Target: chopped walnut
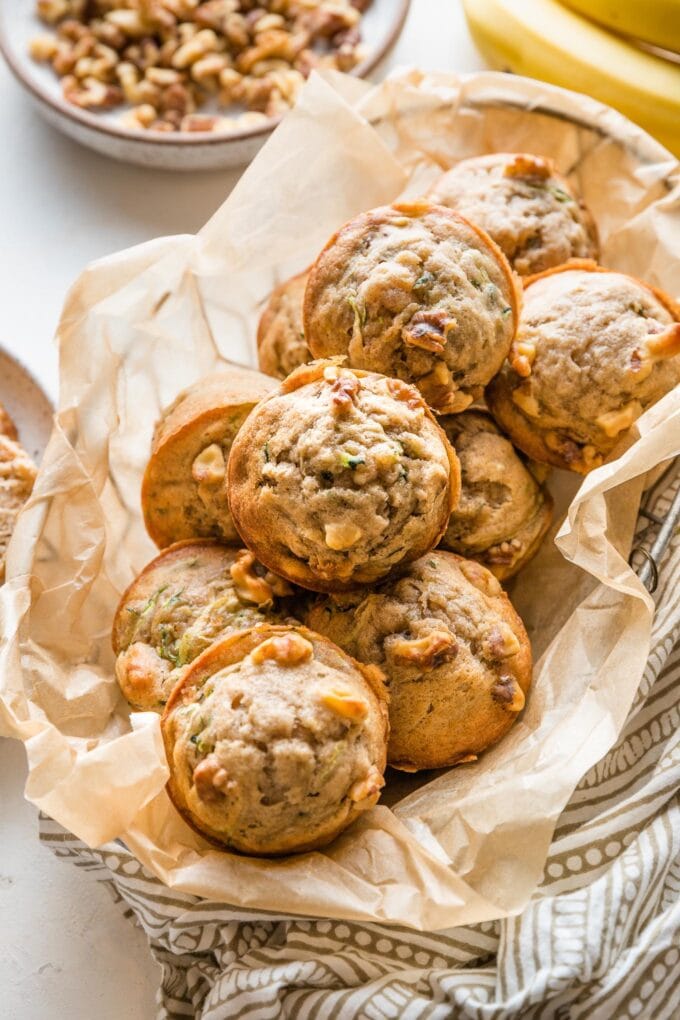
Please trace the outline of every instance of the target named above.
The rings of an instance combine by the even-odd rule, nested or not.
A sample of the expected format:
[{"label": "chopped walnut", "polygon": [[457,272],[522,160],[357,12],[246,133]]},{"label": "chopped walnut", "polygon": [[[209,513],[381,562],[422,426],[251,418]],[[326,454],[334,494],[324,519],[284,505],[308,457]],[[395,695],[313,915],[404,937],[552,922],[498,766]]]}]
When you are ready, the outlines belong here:
[{"label": "chopped walnut", "polygon": [[192,478],[199,484],[217,485],[224,481],[226,468],[223,450],[219,444],[213,443],[201,451],[194,460],[192,466]]},{"label": "chopped walnut", "polygon": [[519,640],[509,626],[502,624],[498,624],[492,628],[490,632],[486,635],[482,643],[484,651],[491,659],[500,660],[511,657],[518,653],[521,647]]},{"label": "chopped walnut", "polygon": [[354,397],[357,395],[361,387],[360,381],[355,375],[350,374],[346,375],[341,375],[331,384],[331,405],[333,410],[339,414],[344,414],[350,411],[353,406]]},{"label": "chopped walnut", "polygon": [[358,526],[348,522],[342,523],[330,523],[325,526],[325,541],[327,546],[331,549],[338,551],[349,549],[362,537],[363,532]]},{"label": "chopped walnut", "polygon": [[513,713],[518,713],[524,708],[525,702],[525,695],[518,683],[512,676],[506,675],[502,675],[492,688],[491,693],[492,699],[496,702],[504,709]]},{"label": "chopped walnut", "polygon": [[490,547],[486,553],[485,559],[490,563],[496,565],[509,565],[515,562],[522,551],[522,544],[518,539],[514,538],[502,542]]},{"label": "chopped walnut", "polygon": [[463,560],[459,562],[459,569],[468,581],[485,594],[490,597],[498,596],[502,589],[500,584],[496,577],[488,570],[475,561],[469,560]]},{"label": "chopped walnut", "polygon": [[534,345],[530,343],[520,341],[513,344],[510,351],[509,360],[512,367],[517,374],[524,378],[526,378],[531,375],[532,367],[536,357],[536,349]]},{"label": "chopped walnut", "polygon": [[660,333],[655,335],[653,334],[648,336],[645,341],[645,347],[650,357],[654,360],[669,358],[680,354],[680,323],[676,322],[669,326]]},{"label": "chopped walnut", "polygon": [[196,765],[193,774],[193,780],[197,796],[205,802],[215,802],[220,800],[224,795],[229,779],[227,772],[221,765],[214,752]]},{"label": "chopped walnut", "polygon": [[553,430],[545,432],[544,441],[546,446],[558,454],[569,464],[580,464],[589,471],[603,463],[603,456],[591,443],[581,446],[573,440]]},{"label": "chopped walnut", "polygon": [[271,660],[282,666],[288,667],[297,665],[313,658],[314,652],[311,642],[297,633],[291,632],[267,639],[255,648],[251,654],[251,660],[258,666],[267,660]]},{"label": "chopped walnut", "polygon": [[414,409],[421,406],[422,401],[419,393],[414,386],[399,379],[388,378],[387,382],[387,386],[390,393],[394,399],[401,401],[407,404],[410,408]]},{"label": "chopped walnut", "polygon": [[442,311],[429,311],[425,310],[415,313],[408,326],[402,332],[404,343],[435,353],[441,353],[446,344],[448,334],[457,328],[457,321]]},{"label": "chopped walnut", "polygon": [[351,722],[360,722],[368,716],[369,706],[365,699],[358,697],[350,690],[335,687],[323,692],[320,696],[321,703],[332,712]]},{"label": "chopped walnut", "polygon": [[390,650],[393,657],[406,664],[412,664],[424,670],[430,670],[455,657],[458,651],[458,646],[455,638],[449,631],[439,630],[430,633],[419,639],[398,639],[392,643]]},{"label": "chopped walnut", "polygon": [[120,653],[116,661],[115,669],[117,678],[127,697],[134,702],[136,698],[142,698],[157,685],[161,684],[170,670],[169,664],[159,656],[153,648],[142,642],[134,642],[124,651]]},{"label": "chopped walnut", "polygon": [[[265,577],[257,576],[254,568],[256,561],[253,554],[243,549],[238,555],[231,567],[230,572],[237,594],[243,601],[252,602],[260,606],[270,604],[273,600],[274,592],[273,587],[268,578],[274,576],[268,573]],[[282,586],[287,583],[277,579]]]},{"label": "chopped walnut", "polygon": [[[31,40],[29,51],[34,60],[50,63],[62,82],[62,92],[69,102],[92,109],[123,105],[153,105],[156,115],[139,117],[129,110],[123,114],[123,124],[152,131],[227,132],[264,125],[286,112],[294,103],[302,82],[315,66],[351,71],[365,58],[358,25],[371,0],[276,0],[261,6],[249,0],[36,0],[37,14],[56,33]],[[242,103],[247,112],[226,117],[220,111],[190,116],[214,96],[221,109]],[[167,88],[181,88],[181,94],[166,95]]]},{"label": "chopped walnut", "polygon": [[504,169],[504,176],[509,177],[518,177],[531,176],[543,179],[548,179],[552,173],[550,162],[540,157],[524,154],[516,154],[511,161],[507,163]]},{"label": "chopped walnut", "polygon": [[384,777],[374,766],[365,778],[357,781],[353,784],[349,791],[349,799],[359,806],[370,807],[376,801],[379,794],[385,783]]},{"label": "chopped walnut", "polygon": [[624,431],[630,428],[633,423],[642,413],[643,409],[639,401],[635,400],[618,410],[607,412],[600,415],[595,419],[596,425],[603,430],[606,435],[610,438],[614,438]]}]

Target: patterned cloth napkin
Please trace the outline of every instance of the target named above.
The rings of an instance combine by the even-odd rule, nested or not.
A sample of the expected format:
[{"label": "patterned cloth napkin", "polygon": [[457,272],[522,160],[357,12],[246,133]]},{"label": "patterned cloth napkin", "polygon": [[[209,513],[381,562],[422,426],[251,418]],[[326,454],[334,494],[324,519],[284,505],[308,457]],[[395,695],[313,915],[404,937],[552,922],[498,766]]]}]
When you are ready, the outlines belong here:
[{"label": "patterned cloth napkin", "polygon": [[[158,1015],[162,1018],[336,1020],[397,1018],[401,1020],[501,1020],[512,1017],[566,1020],[669,1020],[680,1016],[680,535],[675,535],[661,564],[651,654],[625,728],[608,754],[583,777],[557,824],[542,881],[528,907],[517,917],[427,935],[396,927],[266,915],[169,890],[147,872],[120,843],[92,850],[45,816],[41,817],[41,838],[57,854],[105,881],[126,916],[143,927],[162,970]],[[661,518],[667,512],[680,478],[659,482],[648,505]],[[638,542],[650,546],[653,528],[641,524]]]}]

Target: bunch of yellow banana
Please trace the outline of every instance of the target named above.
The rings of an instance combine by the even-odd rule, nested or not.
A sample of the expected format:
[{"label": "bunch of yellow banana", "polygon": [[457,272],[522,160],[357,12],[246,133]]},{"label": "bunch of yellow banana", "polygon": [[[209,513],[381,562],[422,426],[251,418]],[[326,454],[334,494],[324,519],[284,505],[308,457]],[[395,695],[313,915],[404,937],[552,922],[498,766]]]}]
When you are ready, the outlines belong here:
[{"label": "bunch of yellow banana", "polygon": [[[676,155],[680,156],[680,64],[640,48],[632,41],[612,33],[591,19],[669,50],[680,50],[680,0],[565,0],[564,4],[556,0],[463,0],[470,31],[479,49],[495,68],[536,78],[589,95],[617,109],[639,124]],[[576,8],[589,14],[587,19],[569,8]]]}]

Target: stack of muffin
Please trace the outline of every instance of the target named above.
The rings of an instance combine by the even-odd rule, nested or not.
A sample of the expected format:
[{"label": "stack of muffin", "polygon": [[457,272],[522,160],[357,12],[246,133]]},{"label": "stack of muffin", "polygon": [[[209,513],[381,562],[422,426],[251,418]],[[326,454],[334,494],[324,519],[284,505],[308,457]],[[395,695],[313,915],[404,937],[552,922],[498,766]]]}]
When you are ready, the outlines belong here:
[{"label": "stack of muffin", "polygon": [[459,163],[420,201],[374,209],[353,219],[332,237],[310,270],[280,286],[273,294],[259,324],[260,372],[234,368],[201,381],[179,396],[157,425],[141,495],[146,526],[162,552],[126,590],[115,617],[113,636],[117,678],[134,709],[159,711],[170,771],[169,794],[186,820],[216,845],[252,854],[282,854],[324,846],[380,797],[386,763],[409,772],[471,762],[506,733],[522,710],[531,680],[531,652],[525,629],[500,585],[534,556],[550,524],[553,504],[544,483],[550,465],[585,473],[602,463],[640,414],[680,381],[680,312],[670,298],[638,280],[597,266],[597,236],[591,215],[549,161],[525,154],[498,154]]}]

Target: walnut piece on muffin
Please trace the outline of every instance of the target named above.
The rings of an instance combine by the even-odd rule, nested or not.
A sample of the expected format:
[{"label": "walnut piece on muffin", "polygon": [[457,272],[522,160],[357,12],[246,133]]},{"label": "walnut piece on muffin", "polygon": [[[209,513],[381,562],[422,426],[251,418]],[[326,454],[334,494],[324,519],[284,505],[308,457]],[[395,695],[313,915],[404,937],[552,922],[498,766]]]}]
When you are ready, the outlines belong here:
[{"label": "walnut piece on muffin", "polygon": [[194,829],[220,846],[253,855],[278,855],[306,851],[326,846],[360,814],[377,802],[383,784],[388,726],[383,679],[378,669],[359,665],[329,641],[303,627],[263,626],[239,632],[212,646],[192,664],[173,691],[161,722],[170,773],[168,791],[177,809]]},{"label": "walnut piece on muffin", "polygon": [[113,623],[112,642],[116,657],[116,676],[126,700],[137,710],[161,712],[173,687],[189,664],[215,641],[230,633],[269,621],[279,622],[288,617],[286,597],[293,594],[288,583],[266,571],[247,550],[231,548],[212,540],[186,540],[169,547],[147,565],[121,597]]},{"label": "walnut piece on muffin", "polygon": [[448,441],[417,390],[403,382],[325,361],[300,367],[250,413],[234,442],[229,461],[228,488],[231,513],[244,542],[271,571],[313,590],[341,590],[381,578],[402,562],[417,558],[440,540],[459,494],[459,465]]},{"label": "walnut piece on muffin", "polygon": [[422,201],[376,208],[349,221],[330,240],[311,268],[304,299],[303,321],[307,344],[315,357],[347,355],[351,366],[392,376],[416,384],[428,403],[439,412],[458,412],[470,405],[500,368],[516,331],[521,297],[514,276],[502,252],[485,232],[448,209]]},{"label": "walnut piece on muffin", "polygon": [[276,381],[254,370],[233,366],[226,370],[203,378],[181,393],[164,412],[155,429],[150,457],[142,483],[142,506],[146,528],[159,549],[184,539],[209,537],[240,544],[228,507],[226,491],[226,465],[233,440],[240,426],[254,405],[276,387]]},{"label": "walnut piece on muffin", "polygon": [[525,703],[532,676],[531,647],[523,625],[496,578],[480,564],[440,550],[400,569],[396,575],[368,592],[361,590],[318,598],[307,608],[306,623],[362,662],[376,665],[385,673],[389,690],[390,736],[387,761],[394,767],[407,771],[445,767],[473,760],[509,730]]},{"label": "walnut piece on muffin", "polygon": [[485,230],[503,251],[514,270],[522,276],[534,274],[563,263],[572,258],[598,258],[597,230],[589,210],[576,195],[568,182],[556,169],[552,160],[525,153],[495,153],[461,161],[439,179],[429,191],[428,198],[433,202],[452,208]]},{"label": "walnut piece on muffin", "polygon": [[458,505],[451,515],[441,547],[483,563],[500,581],[512,577],[535,555],[551,523],[553,504],[551,496],[507,438],[501,432],[489,414],[479,410],[469,410],[460,414],[443,417],[440,422],[457,454],[461,468],[461,495]]},{"label": "walnut piece on muffin", "polygon": [[261,371],[270,376],[284,378],[298,367],[313,360],[305,339],[302,317],[302,306],[308,273],[305,271],[280,284],[271,294],[260,319],[257,336],[258,361]]},{"label": "walnut piece on muffin", "polygon": [[526,280],[524,305],[517,337],[501,371],[488,387],[486,395],[491,412],[516,445],[532,459],[584,474],[600,465],[643,412],[680,382],[680,309],[670,297],[631,276],[608,270],[588,261],[575,261]]}]

